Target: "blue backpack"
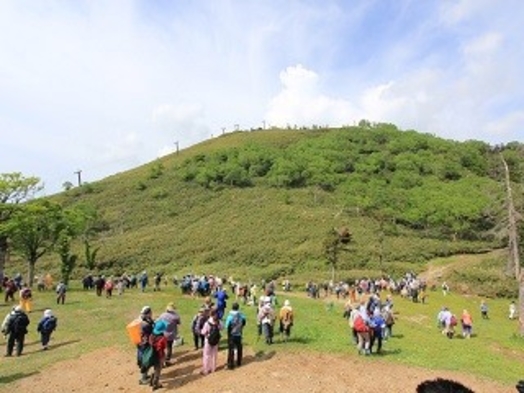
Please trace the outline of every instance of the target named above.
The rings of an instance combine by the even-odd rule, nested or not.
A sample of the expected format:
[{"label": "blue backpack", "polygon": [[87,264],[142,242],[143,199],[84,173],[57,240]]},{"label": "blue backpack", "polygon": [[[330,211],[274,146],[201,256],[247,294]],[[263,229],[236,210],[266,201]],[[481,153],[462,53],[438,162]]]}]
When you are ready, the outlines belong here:
[{"label": "blue backpack", "polygon": [[48,333],[52,332],[56,328],[57,322],[56,318],[53,316],[45,319],[42,325],[42,330],[44,333]]}]

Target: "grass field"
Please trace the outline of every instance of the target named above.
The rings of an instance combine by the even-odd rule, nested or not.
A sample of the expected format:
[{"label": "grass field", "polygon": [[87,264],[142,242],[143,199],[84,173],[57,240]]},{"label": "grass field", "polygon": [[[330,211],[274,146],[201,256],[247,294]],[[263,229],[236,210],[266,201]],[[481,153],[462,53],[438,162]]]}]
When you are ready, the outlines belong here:
[{"label": "grass field", "polygon": [[[440,291],[429,292],[428,304],[416,304],[402,298],[395,298],[395,307],[397,322],[394,327],[394,337],[385,343],[382,358],[389,361],[435,369],[444,369],[466,372],[510,384],[522,378],[522,363],[524,359],[523,340],[517,336],[517,321],[508,321],[507,316],[508,300],[488,300],[490,320],[481,320],[479,310],[480,298],[450,294],[444,298]],[[0,391],[9,391],[11,382],[42,372],[47,366],[66,359],[71,359],[103,347],[112,347],[129,353],[130,361],[134,361],[134,349],[127,336],[125,329],[126,324],[136,317],[143,305],[151,305],[156,316],[162,312],[168,302],[175,301],[182,319],[181,333],[185,340],[185,345],[191,345],[190,321],[202,300],[182,296],[177,288],[168,287],[159,292],[132,290],[110,299],[74,288],[69,292],[66,305],[56,306],[53,293],[36,293],[29,334],[26,337],[25,355],[19,358],[0,358]],[[290,299],[295,310],[297,322],[293,332],[293,340],[284,347],[286,351],[314,351],[326,353],[347,353],[348,359],[357,355],[355,348],[350,344],[348,327],[342,315],[343,302],[332,299],[311,300],[301,293],[295,292],[285,295]],[[446,305],[460,317],[463,307],[471,311],[474,321],[474,337],[469,340],[458,338],[450,340],[441,335],[436,326],[436,315],[441,305]],[[51,306],[58,318],[59,326],[51,343],[51,350],[41,352],[36,327],[43,310]],[[245,306],[243,310],[248,318],[244,342],[258,352],[269,350],[262,340],[257,341],[254,308]],[[283,346],[276,344],[270,350],[283,351]],[[7,314],[9,306],[2,306],[0,310]],[[373,356],[367,359],[371,363],[375,360]],[[279,294],[280,303],[284,298],[283,294]],[[332,300],[335,307],[327,307]]]}]

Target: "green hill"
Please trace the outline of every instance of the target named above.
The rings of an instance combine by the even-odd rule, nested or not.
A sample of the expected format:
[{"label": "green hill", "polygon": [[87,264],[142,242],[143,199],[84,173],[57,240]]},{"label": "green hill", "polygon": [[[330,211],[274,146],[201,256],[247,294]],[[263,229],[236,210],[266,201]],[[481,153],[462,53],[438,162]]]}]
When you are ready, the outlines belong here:
[{"label": "green hill", "polygon": [[[466,253],[479,253],[503,247],[505,243],[504,221],[505,205],[501,151],[510,167],[515,193],[521,196],[521,146],[517,143],[496,147],[478,141],[456,142],[413,131],[400,131],[394,125],[362,122],[359,126],[338,129],[286,130],[257,130],[225,134],[132,170],[53,196],[65,205],[87,204],[96,207],[101,217],[94,246],[100,246],[97,269],[107,274],[130,273],[145,269],[173,274],[198,273],[217,273],[250,279],[291,276],[299,280],[310,279],[313,272],[322,272],[321,279],[330,277],[323,244],[330,229],[345,226],[351,230],[352,240],[347,251],[339,254],[338,277],[342,279],[369,272],[404,273],[408,268],[420,272],[428,259]],[[58,258],[52,255],[38,262],[37,271],[53,270]],[[79,244],[76,253],[83,255]],[[85,272],[77,268],[78,276]]]}]

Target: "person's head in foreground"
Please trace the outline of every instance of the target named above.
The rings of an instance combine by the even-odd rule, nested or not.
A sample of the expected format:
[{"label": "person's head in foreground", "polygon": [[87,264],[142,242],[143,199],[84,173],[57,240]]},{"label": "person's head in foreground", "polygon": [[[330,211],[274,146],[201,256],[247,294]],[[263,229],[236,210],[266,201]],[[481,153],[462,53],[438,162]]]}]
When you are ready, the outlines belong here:
[{"label": "person's head in foreground", "polygon": [[474,393],[474,391],[470,389],[458,382],[452,380],[437,378],[433,380],[427,380],[420,383],[417,387],[416,393]]}]

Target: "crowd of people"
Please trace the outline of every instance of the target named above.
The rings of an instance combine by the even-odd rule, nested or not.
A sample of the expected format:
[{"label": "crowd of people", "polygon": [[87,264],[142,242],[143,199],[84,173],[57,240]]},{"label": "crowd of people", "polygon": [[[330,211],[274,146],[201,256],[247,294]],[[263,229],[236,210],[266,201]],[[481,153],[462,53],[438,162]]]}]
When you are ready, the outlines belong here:
[{"label": "crowd of people", "polygon": [[[202,375],[207,375],[216,371],[220,342],[227,341],[227,360],[225,368],[231,370],[242,365],[243,355],[243,332],[247,319],[240,305],[256,307],[256,326],[258,334],[268,346],[274,343],[275,334],[279,332],[282,343],[289,340],[294,322],[294,311],[288,298],[280,308],[276,293],[277,284],[273,281],[256,284],[239,282],[232,279],[224,279],[210,275],[186,275],[180,280],[175,276],[171,282],[180,288],[183,294],[204,300],[193,316],[191,323],[192,342],[195,350],[202,352]],[[425,302],[426,283],[410,272],[399,280],[383,277],[376,279],[364,278],[351,283],[341,282],[327,282],[320,285],[313,282],[307,283],[305,288],[307,295],[315,299],[334,295],[338,299],[345,300],[343,315],[349,327],[351,343],[361,355],[381,354],[383,343],[393,336],[393,327],[395,323],[393,293],[417,303]],[[172,364],[175,343],[180,342],[179,327],[181,320],[174,303],[169,303],[157,318],[153,318],[153,309],[147,305],[142,308],[139,319],[140,339],[137,343],[137,361],[140,371],[139,384],[149,384],[154,390],[162,387],[160,381],[162,370]],[[13,278],[3,277],[2,288],[5,293],[5,301],[15,304],[4,318],[1,329],[7,341],[6,356],[22,355],[30,321],[33,293],[17,273]],[[82,281],[85,290],[94,290],[98,296],[111,297],[113,288],[121,295],[128,289],[137,288],[144,293],[149,287],[148,273],[144,270],[141,274],[112,277],[86,275]],[[450,339],[454,337],[459,322],[462,328],[462,336],[467,339],[473,337],[473,316],[465,308],[459,318],[447,307],[443,306],[437,316],[437,325],[441,332]],[[46,309],[36,325],[43,351],[48,349],[51,336],[58,326],[57,319],[51,309]],[[54,287],[57,304],[65,304],[67,287],[62,281]],[[39,292],[53,288],[52,280],[49,275],[37,277]],[[166,276],[156,273],[153,280],[152,291],[161,291],[161,283],[169,284]],[[486,320],[490,319],[488,303],[483,300],[480,304],[480,317]],[[508,311],[508,319],[518,318],[516,303],[511,301]],[[282,283],[282,289],[285,293],[291,290],[291,282],[286,278]],[[445,281],[442,286],[443,295],[447,296],[451,290]],[[231,296],[235,300],[228,311],[228,304]],[[14,300],[17,293],[19,305]]]},{"label": "crowd of people", "polygon": [[[202,351],[202,364],[201,375],[207,375],[216,371],[217,367],[217,358],[224,331],[227,339],[227,360],[226,369],[231,370],[242,365],[243,357],[243,332],[247,322],[245,314],[241,311],[238,299],[244,299],[236,293],[236,300],[232,304],[231,309],[227,311],[229,296],[221,281],[211,280],[211,289],[203,299],[203,303],[192,318],[191,325],[194,349]],[[155,390],[161,387],[160,378],[162,369],[170,366],[173,352],[173,344],[178,338],[178,326],[182,323],[173,303],[168,303],[165,311],[154,320],[152,307],[148,306],[142,308],[139,319],[139,338],[136,343],[137,347],[137,363],[140,370],[139,384],[148,384]],[[274,291],[274,284],[266,285],[263,296],[256,300],[257,308],[257,319],[258,335],[263,336],[269,346],[273,343],[275,329],[277,326],[284,343],[289,340],[294,322],[294,313],[290,301],[286,299],[282,307],[277,311],[277,300]],[[233,283],[233,288],[239,287]]]}]

